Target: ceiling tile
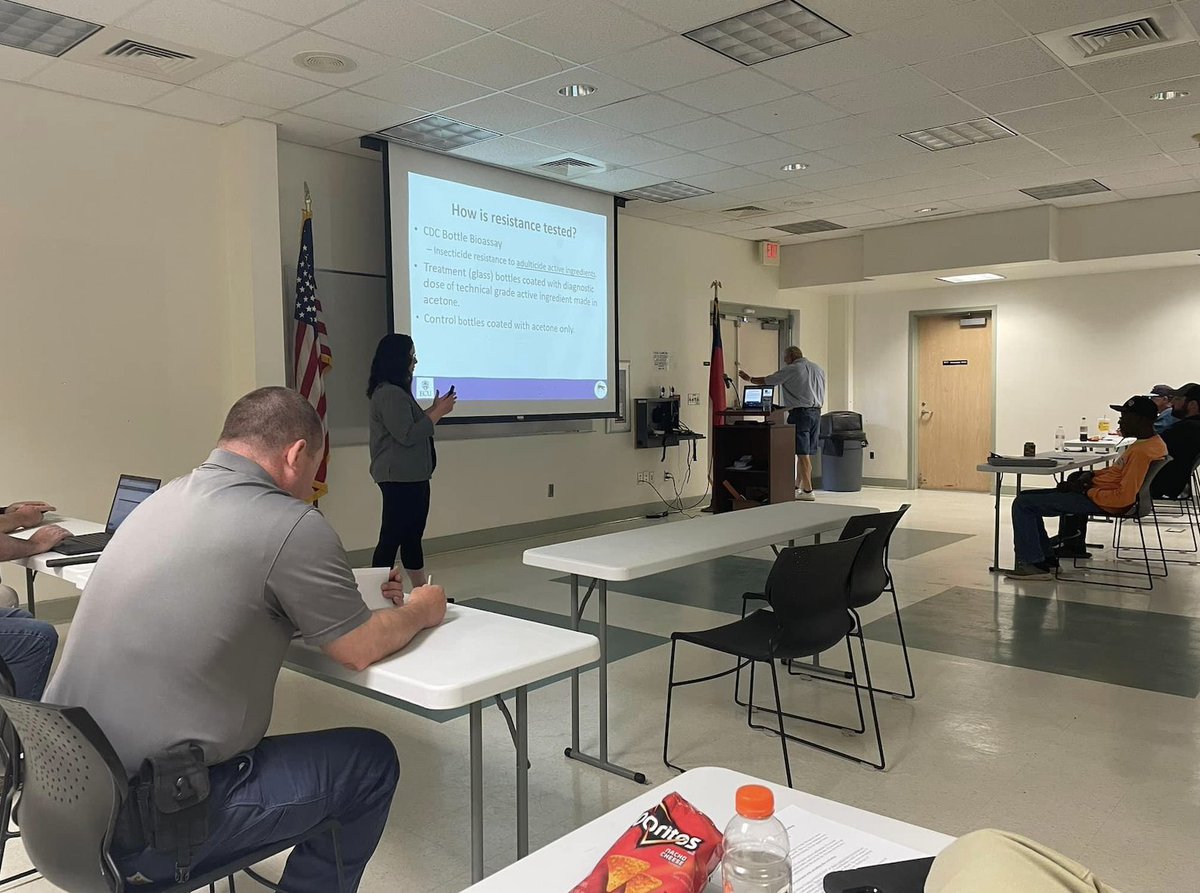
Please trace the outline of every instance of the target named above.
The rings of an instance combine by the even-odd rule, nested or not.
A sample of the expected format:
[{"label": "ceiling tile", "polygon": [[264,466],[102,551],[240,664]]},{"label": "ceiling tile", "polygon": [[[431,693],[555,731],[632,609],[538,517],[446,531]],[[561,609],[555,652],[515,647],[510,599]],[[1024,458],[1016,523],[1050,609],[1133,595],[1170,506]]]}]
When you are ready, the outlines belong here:
[{"label": "ceiling tile", "polygon": [[1171,167],[1154,169],[1145,171],[1136,171],[1105,176],[1101,181],[1111,189],[1118,190],[1134,187],[1176,182],[1193,179],[1187,167]]},{"label": "ceiling tile", "polygon": [[898,103],[912,102],[945,94],[946,90],[910,68],[900,68],[894,70],[820,89],[814,92],[815,97],[825,103],[848,114],[859,114],[890,107]]},{"label": "ceiling tile", "polygon": [[649,20],[675,31],[687,31],[766,5],[762,0],[653,0],[652,4],[644,0],[613,0],[618,4]]},{"label": "ceiling tile", "polygon": [[950,57],[928,61],[915,66],[918,71],[951,91],[956,92],[1004,82],[1055,70],[1061,67],[1036,40],[1027,38]]},{"label": "ceiling tile", "polygon": [[[1129,115],[1191,105],[1200,104],[1200,76],[1160,82],[1149,85],[1104,93],[1102,98],[1123,114]],[[1190,94],[1170,101],[1160,101],[1150,98],[1154,93],[1168,90],[1181,91]]]},{"label": "ceiling tile", "polygon": [[[395,67],[396,62],[393,58],[310,31],[299,31],[293,35],[250,56],[247,61],[278,71],[303,77],[338,87],[347,87],[366,81],[382,74]],[[293,60],[296,55],[311,52],[325,52],[344,56],[356,62],[358,67],[350,72],[338,74],[321,74],[300,68]]]},{"label": "ceiling tile", "polygon": [[1013,207],[1036,204],[1037,200],[1018,190],[1004,190],[1006,191],[963,197],[956,200],[956,204],[967,209],[998,209],[1004,207]]},{"label": "ceiling tile", "polygon": [[486,32],[482,29],[409,0],[363,0],[354,6],[313,26],[315,31],[392,56],[414,61],[468,41]]},{"label": "ceiling tile", "polygon": [[1155,0],[996,0],[1008,12],[1024,27],[1034,33],[1046,32],[1077,25],[1082,25],[1131,12],[1141,11],[1158,4]]},{"label": "ceiling tile", "polygon": [[567,0],[566,3],[505,28],[504,34],[526,44],[579,63],[585,63],[668,37],[669,32],[604,0]]},{"label": "ceiling tile", "polygon": [[836,159],[847,165],[858,165],[906,156],[926,157],[930,151],[894,134],[889,136],[874,138],[836,147],[832,147],[822,150],[824,154]]},{"label": "ceiling tile", "polygon": [[889,212],[876,210],[870,210],[863,213],[838,217],[822,217],[832,222],[837,223],[847,228],[851,228],[872,225],[878,225],[895,222],[903,218]]},{"label": "ceiling tile", "polygon": [[810,91],[861,78],[897,68],[901,65],[885,54],[880,46],[857,36],[820,45],[782,57],[756,64],[755,68],[761,73],[799,90]]},{"label": "ceiling tile", "polygon": [[646,172],[658,176],[660,181],[664,178],[675,179],[718,171],[730,166],[725,162],[701,154],[689,153],[651,162],[639,163],[637,168]]},{"label": "ceiling tile", "polygon": [[703,195],[674,201],[669,204],[681,211],[714,211],[730,207],[730,198],[725,195]]},{"label": "ceiling tile", "polygon": [[881,2],[877,0],[812,0],[804,5],[846,30],[861,32],[889,27],[922,16],[945,13],[972,0],[897,0],[893,2]]},{"label": "ceiling tile", "polygon": [[1176,168],[1181,163],[1166,155],[1151,155],[1107,160],[1075,167],[1073,172],[1077,175],[1076,179],[1087,178],[1094,178],[1099,179],[1117,174],[1138,171],[1157,170],[1167,168]]},{"label": "ceiling tile", "polygon": [[1173,106],[1169,104],[1161,104],[1166,106],[1160,110],[1136,114],[1127,118],[1133,125],[1148,134],[1175,132],[1191,134],[1200,129],[1200,109],[1195,106]]},{"label": "ceiling tile", "polygon": [[947,10],[910,20],[885,30],[870,31],[864,36],[881,47],[881,51],[901,62],[912,64],[950,56],[1019,39],[1026,36],[991,0],[978,0],[954,6]]},{"label": "ceiling tile", "polygon": [[424,112],[408,107],[365,96],[344,89],[311,102],[292,109],[298,114],[359,129],[363,132],[371,132],[396,125],[423,116]]},{"label": "ceiling tile", "polygon": [[873,179],[893,178],[901,175],[943,170],[955,166],[958,162],[955,156],[957,149],[940,152],[931,152],[925,149],[922,154],[892,157],[884,160],[860,163],[857,167]]},{"label": "ceiling tile", "polygon": [[463,148],[454,150],[449,154],[500,165],[529,166],[561,154],[553,148],[529,142],[515,137],[506,136],[473,144]]},{"label": "ceiling tile", "polygon": [[814,150],[820,150],[893,136],[888,130],[857,117],[844,117],[818,124],[776,134],[777,138],[793,143],[799,147]]},{"label": "ceiling tile", "polygon": [[1200,29],[1200,0],[1182,0],[1177,3],[1179,7],[1198,29]]},{"label": "ceiling tile", "polygon": [[826,172],[806,173],[795,181],[808,185],[813,189],[826,190],[862,184],[877,179],[869,176],[858,167],[848,167]]},{"label": "ceiling tile", "polygon": [[279,110],[284,110],[299,104],[310,101],[332,92],[334,88],[310,80],[243,62],[235,61],[193,80],[189,85],[199,90]]},{"label": "ceiling tile", "polygon": [[742,70],[740,64],[718,53],[714,52],[680,36],[673,36],[619,54],[607,56],[596,61],[590,67],[603,71],[648,90],[663,90],[728,72]]},{"label": "ceiling tile", "polygon": [[1139,135],[1136,129],[1120,117],[1107,120],[1072,126],[1043,132],[1031,137],[1036,143],[1050,150],[1056,150],[1060,148],[1123,139],[1132,139]]},{"label": "ceiling tile", "polygon": [[1039,149],[1031,154],[1020,154],[980,159],[968,164],[970,169],[988,177],[997,177],[1009,175],[1018,175],[1039,174],[1053,171],[1066,170],[1068,166],[1062,159],[1047,151]]},{"label": "ceiling tile", "polygon": [[661,178],[651,174],[636,170],[627,168],[623,169],[598,172],[575,178],[571,182],[610,192],[617,193],[662,182]]},{"label": "ceiling tile", "polygon": [[735,190],[727,194],[741,202],[747,202],[770,208],[777,208],[782,212],[794,213],[795,208],[808,207],[818,202],[824,202],[829,200],[824,194],[798,182],[773,181],[761,185]]},{"label": "ceiling tile", "polygon": [[4,45],[0,45],[0,79],[5,80],[19,81],[50,65],[54,60],[50,57]]},{"label": "ceiling tile", "polygon": [[844,113],[806,94],[797,94],[792,96],[747,108],[730,111],[724,117],[759,133],[775,133],[794,130],[799,127],[844,117]]},{"label": "ceiling tile", "polygon": [[685,150],[698,151],[743,140],[748,136],[746,129],[721,117],[712,116],[701,120],[653,132],[653,138]]},{"label": "ceiling tile", "polygon": [[[835,170],[847,166],[843,163],[823,154],[798,152],[793,149],[794,154],[746,165],[748,169],[777,180],[790,182],[799,180],[818,172]],[[783,164],[792,162],[808,164],[808,169],[801,171],[782,171]]]},{"label": "ceiling tile", "polygon": [[1191,135],[1185,133],[1171,132],[1147,134],[1163,151],[1169,153],[1194,149],[1197,145],[1197,140]]},{"label": "ceiling tile", "polygon": [[174,89],[173,85],[137,76],[73,62],[63,59],[56,59],[52,65],[27,78],[26,83],[100,100],[130,105],[142,105]]},{"label": "ceiling tile", "polygon": [[521,131],[520,138],[550,146],[576,151],[580,151],[602,143],[611,143],[625,136],[625,131],[580,117],[570,117]]},{"label": "ceiling tile", "polygon": [[741,168],[734,167],[709,174],[693,176],[689,178],[688,183],[697,187],[711,190],[715,192],[721,192],[758,185],[768,182],[768,178],[760,174]]},{"label": "ceiling tile", "polygon": [[706,117],[705,113],[659,95],[645,95],[625,100],[588,113],[586,117],[604,123],[620,127],[630,132],[641,133],[686,123]]},{"label": "ceiling tile", "polygon": [[1000,114],[995,117],[1005,126],[1022,134],[1034,134],[1061,127],[1098,121],[1114,117],[1116,113],[1109,105],[1096,97],[1087,97],[1018,111]]},{"label": "ceiling tile", "polygon": [[245,55],[283,38],[295,31],[295,27],[209,0],[154,0],[120,19],[118,24],[122,27],[178,43],[233,57]]},{"label": "ceiling tile", "polygon": [[290,112],[279,112],[269,119],[279,125],[279,137],[284,140],[323,148],[357,138],[361,135],[361,130],[310,118]]},{"label": "ceiling tile", "polygon": [[284,2],[277,0],[222,0],[227,4],[252,12],[302,26],[310,25],[351,5],[358,0],[288,0]]},{"label": "ceiling tile", "polygon": [[752,139],[724,145],[706,150],[705,154],[735,165],[743,166],[771,160],[795,157],[799,158],[801,154],[794,145],[766,136],[762,136]]},{"label": "ceiling tile", "polygon": [[1054,103],[1088,95],[1088,89],[1076,79],[1072,73],[1059,70],[1003,83],[962,92],[960,98],[982,109],[989,114],[996,114]]},{"label": "ceiling tile", "polygon": [[943,96],[868,113],[861,117],[865,122],[875,125],[897,134],[925,128],[962,122],[981,117],[978,110],[954,96]]},{"label": "ceiling tile", "polygon": [[184,87],[180,87],[147,103],[143,107],[151,110],[213,124],[222,125],[239,120],[244,117],[265,119],[274,113],[273,109]]},{"label": "ceiling tile", "polygon": [[[509,90],[511,94],[574,114],[584,114],[642,94],[644,90],[590,67],[577,66],[543,79]],[[571,97],[561,95],[557,92],[561,87],[574,84],[586,84],[596,88],[596,92],[587,96]]]},{"label": "ceiling tile", "polygon": [[415,64],[404,64],[380,76],[354,86],[354,91],[380,99],[430,111],[437,111],[472,100],[493,92],[489,89]]},{"label": "ceiling tile", "polygon": [[642,136],[630,136],[625,138],[592,146],[589,150],[590,154],[608,163],[635,166],[669,158],[679,153],[679,149]]},{"label": "ceiling tile", "polygon": [[457,17],[490,30],[499,29],[533,15],[540,13],[561,2],[561,0],[489,0],[421,0],[424,5]]},{"label": "ceiling tile", "polygon": [[717,114],[791,96],[795,92],[790,88],[763,76],[748,68],[742,69],[664,91],[664,95],[681,102]]},{"label": "ceiling tile", "polygon": [[1106,92],[1155,83],[1166,80],[1194,76],[1200,69],[1200,44],[1191,42],[1079,66],[1075,70],[1086,82],[1099,92]]},{"label": "ceiling tile", "polygon": [[1071,164],[1082,164],[1107,160],[1161,154],[1159,149],[1151,140],[1142,137],[1078,145],[1056,149],[1054,154]]},{"label": "ceiling tile", "polygon": [[565,66],[553,56],[523,45],[499,34],[490,34],[424,60],[424,66],[499,90],[504,90],[559,73]]},{"label": "ceiling tile", "polygon": [[1142,186],[1127,187],[1119,191],[1123,197],[1134,199],[1195,192],[1200,191],[1200,182],[1193,180]]},{"label": "ceiling tile", "polygon": [[46,0],[42,2],[35,1],[26,5],[50,9],[57,13],[100,24],[112,24],[123,15],[144,4],[147,0]]},{"label": "ceiling tile", "polygon": [[497,93],[443,110],[443,114],[450,118],[503,134],[512,134],[567,117],[560,111],[503,93]]}]

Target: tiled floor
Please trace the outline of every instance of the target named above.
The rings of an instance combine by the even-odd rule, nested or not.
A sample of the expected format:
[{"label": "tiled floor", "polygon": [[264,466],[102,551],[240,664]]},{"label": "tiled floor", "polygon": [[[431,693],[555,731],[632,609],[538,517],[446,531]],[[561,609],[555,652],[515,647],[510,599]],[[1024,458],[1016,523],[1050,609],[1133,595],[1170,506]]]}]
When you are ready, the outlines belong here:
[{"label": "tiled floor", "polygon": [[[986,825],[1007,828],[1032,836],[1087,863],[1123,892],[1197,889],[1200,861],[1194,838],[1200,825],[1200,715],[1194,695],[1200,674],[1200,567],[1176,565],[1151,594],[1090,588],[1085,584],[1009,583],[990,575],[992,502],[987,495],[868,490],[858,494],[820,494],[820,499],[890,508],[912,501],[903,548],[892,565],[910,633],[918,698],[878,702],[890,768],[879,774],[801,747],[791,750],[796,787],[955,835]],[[400,751],[405,772],[387,831],[363,884],[366,891],[454,891],[469,884],[467,719],[434,722],[285,671],[278,686],[273,732],[285,732],[347,724],[365,725],[388,732]],[[731,616],[724,584],[745,589],[727,564],[718,583],[701,579],[695,600],[611,592],[609,622],[644,637],[624,643],[610,674],[612,757],[660,782],[671,777],[660,761],[667,655],[665,640],[673,630],[716,625]],[[564,759],[561,752],[569,734],[569,684],[560,680],[530,694],[531,836],[535,848],[634,795],[637,785]],[[731,700],[732,681],[679,690],[672,725],[672,757],[684,766],[724,765],[776,780],[783,776],[777,738],[749,730]],[[569,591],[550,574],[520,564],[522,549],[572,534],[439,556],[431,561],[439,580],[461,601],[488,599],[494,609],[565,615]],[[488,778],[486,851],[490,870],[513,860],[513,749],[497,710],[484,715]],[[847,689],[790,678],[783,683],[785,708],[850,720],[854,706]],[[893,620],[871,627],[872,672],[882,686],[902,685],[900,650],[887,641]],[[679,654],[680,674],[698,675],[724,667],[723,659],[689,648]],[[584,744],[594,733],[594,672],[584,675]],[[771,552],[760,549],[739,567],[765,567]],[[840,747],[848,744],[839,734],[812,730],[811,735]],[[5,875],[24,860],[17,843],[10,848]],[[863,618],[869,624],[885,615],[881,604]],[[22,888],[40,893],[50,886],[37,880]]]}]

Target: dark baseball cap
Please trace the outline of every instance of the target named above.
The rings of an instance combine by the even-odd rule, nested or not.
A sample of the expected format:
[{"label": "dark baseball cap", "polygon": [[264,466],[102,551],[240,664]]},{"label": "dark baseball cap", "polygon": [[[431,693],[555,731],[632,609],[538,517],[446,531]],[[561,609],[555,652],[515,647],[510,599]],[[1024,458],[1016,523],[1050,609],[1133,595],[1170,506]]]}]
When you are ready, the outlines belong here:
[{"label": "dark baseball cap", "polygon": [[1142,417],[1151,420],[1157,419],[1160,411],[1150,398],[1141,394],[1131,397],[1121,405],[1110,405],[1110,408],[1116,411]]},{"label": "dark baseball cap", "polygon": [[1178,390],[1166,384],[1158,384],[1150,389],[1149,396],[1162,397],[1164,398],[1173,396]]},{"label": "dark baseball cap", "polygon": [[1185,400],[1200,402],[1200,384],[1193,382],[1184,385],[1175,391],[1173,396],[1187,399]]}]

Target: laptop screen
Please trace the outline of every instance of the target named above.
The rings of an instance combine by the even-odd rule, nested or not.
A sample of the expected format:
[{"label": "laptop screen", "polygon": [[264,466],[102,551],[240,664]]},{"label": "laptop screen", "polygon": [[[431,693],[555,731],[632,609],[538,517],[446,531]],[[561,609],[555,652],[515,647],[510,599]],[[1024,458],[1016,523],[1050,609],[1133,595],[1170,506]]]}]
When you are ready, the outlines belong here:
[{"label": "laptop screen", "polygon": [[743,406],[748,407],[759,407],[762,405],[763,391],[762,387],[747,387],[744,389]]},{"label": "laptop screen", "polygon": [[774,386],[769,386],[762,389],[762,406],[765,408],[771,408],[774,402],[773,398],[774,392]]},{"label": "laptop screen", "polygon": [[113,533],[135,508],[159,488],[161,480],[121,474],[106,527],[106,532]]}]

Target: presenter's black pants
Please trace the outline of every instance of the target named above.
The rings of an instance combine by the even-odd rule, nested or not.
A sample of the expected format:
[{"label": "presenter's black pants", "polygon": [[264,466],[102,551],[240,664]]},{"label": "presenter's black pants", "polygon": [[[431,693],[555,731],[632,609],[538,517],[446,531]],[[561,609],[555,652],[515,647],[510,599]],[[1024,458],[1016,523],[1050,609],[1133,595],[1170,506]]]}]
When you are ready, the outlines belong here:
[{"label": "presenter's black pants", "polygon": [[399,551],[403,569],[416,572],[425,568],[422,541],[430,506],[430,481],[413,482],[379,482],[383,500],[381,525],[378,543],[374,551],[372,562],[373,567],[393,567]]}]

